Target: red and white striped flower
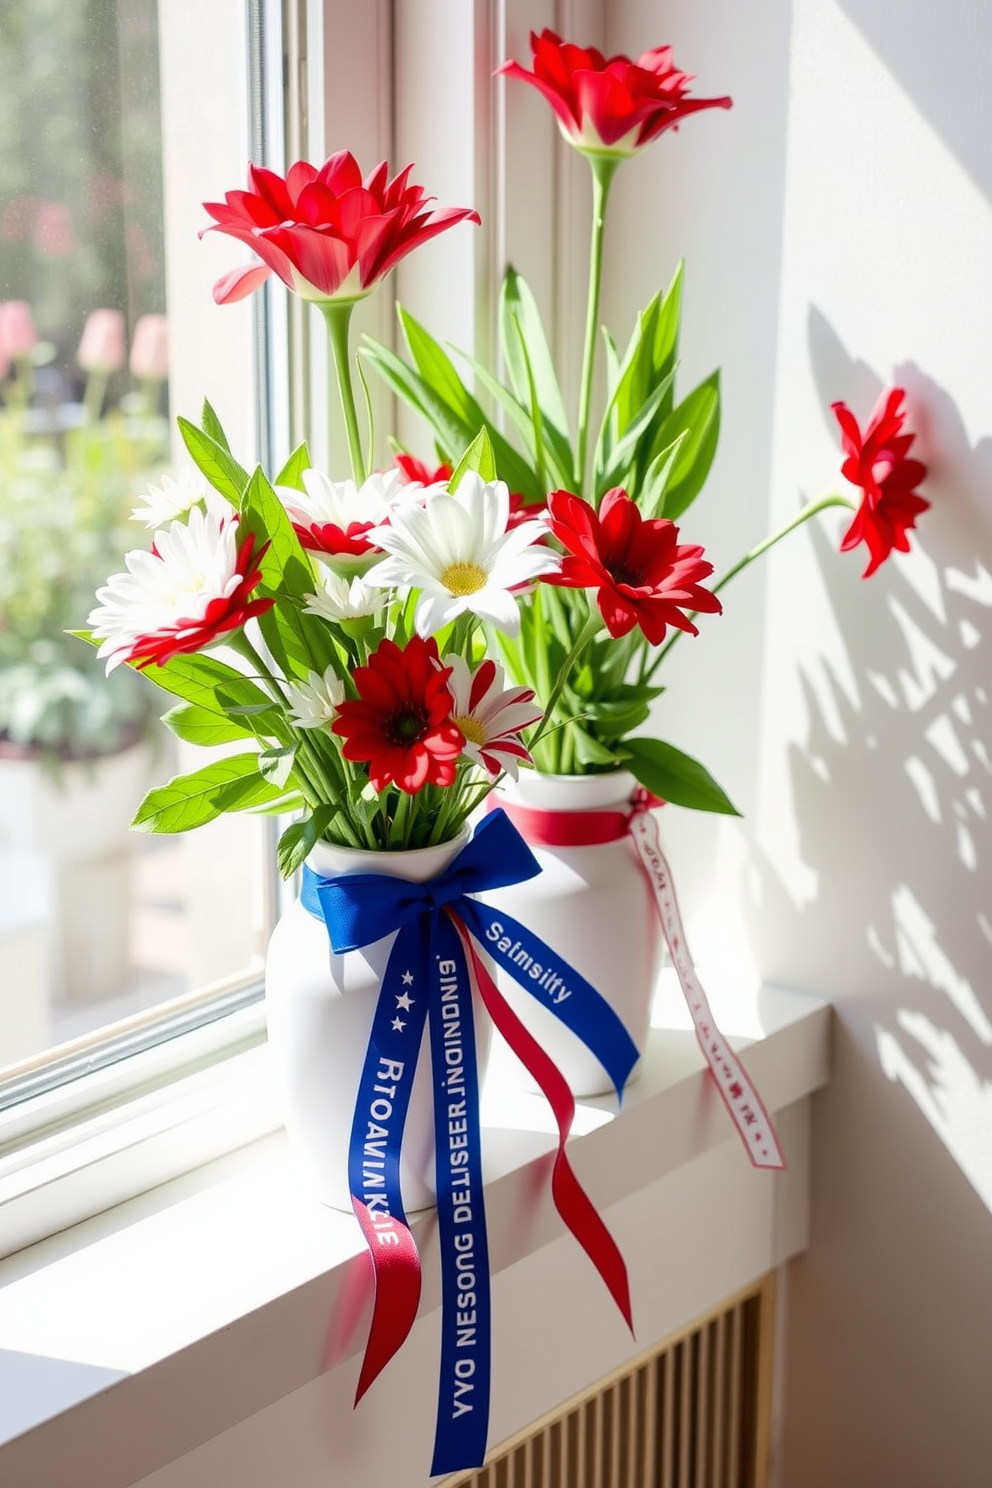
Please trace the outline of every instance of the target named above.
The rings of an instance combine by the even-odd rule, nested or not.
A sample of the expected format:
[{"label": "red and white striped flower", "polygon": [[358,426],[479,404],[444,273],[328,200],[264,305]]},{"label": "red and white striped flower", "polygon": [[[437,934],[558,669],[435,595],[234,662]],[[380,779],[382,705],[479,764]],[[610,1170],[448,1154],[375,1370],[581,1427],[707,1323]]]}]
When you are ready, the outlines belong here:
[{"label": "red and white striped flower", "polygon": [[359,488],[352,479],[336,482],[314,467],[303,472],[304,491],[278,485],[275,489],[287,511],[300,542],[309,551],[340,573],[348,575],[361,574],[382,556],[382,550],[369,536],[372,529],[388,523],[398,503],[418,499],[422,488],[408,485],[398,470],[371,474]]},{"label": "red and white striped flower", "polygon": [[454,699],[452,719],[465,737],[463,754],[481,766],[494,778],[504,771],[516,780],[520,762],[531,763],[531,756],[519,738],[522,730],[538,722],[543,710],[535,706],[533,689],[519,687],[504,689],[504,669],[487,658],[473,672],[463,657],[453,654],[445,657],[443,665],[451,670],[448,687]]},{"label": "red and white striped flower", "polygon": [[265,548],[255,554],[253,534],[247,533],[239,543],[238,515],[193,507],[187,523],[176,521],[156,535],[152,551],[135,550],[125,555],[126,572],[112,575],[96,595],[99,604],[88,617],[93,637],[102,641],[98,655],[107,658],[107,673],[125,661],[141,669],[154,662],[162,665],[177,654],[203,651],[246,623],[247,619],[272,607],[273,598],[249,599],[261,577],[259,563]]}]

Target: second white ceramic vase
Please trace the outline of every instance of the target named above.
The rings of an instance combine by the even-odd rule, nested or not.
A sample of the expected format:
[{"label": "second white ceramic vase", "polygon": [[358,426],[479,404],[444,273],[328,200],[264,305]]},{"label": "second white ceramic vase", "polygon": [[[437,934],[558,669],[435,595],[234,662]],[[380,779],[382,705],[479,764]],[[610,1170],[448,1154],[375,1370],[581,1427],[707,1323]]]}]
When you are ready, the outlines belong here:
[{"label": "second white ceramic vase", "polygon": [[[613,1006],[641,1054],[647,1041],[653,997],[662,959],[662,937],[651,889],[629,835],[616,840],[587,846],[551,846],[529,843],[543,870],[538,878],[484,894],[485,902],[513,916],[579,971]],[[516,783],[504,782],[496,793],[503,804],[556,813],[627,811],[638,784],[628,772],[583,776],[555,776],[527,770]],[[552,1012],[501,970],[497,977],[502,993],[566,1078],[576,1097],[607,1093],[613,1086],[601,1063]],[[524,837],[528,836],[524,817],[516,822]]]}]

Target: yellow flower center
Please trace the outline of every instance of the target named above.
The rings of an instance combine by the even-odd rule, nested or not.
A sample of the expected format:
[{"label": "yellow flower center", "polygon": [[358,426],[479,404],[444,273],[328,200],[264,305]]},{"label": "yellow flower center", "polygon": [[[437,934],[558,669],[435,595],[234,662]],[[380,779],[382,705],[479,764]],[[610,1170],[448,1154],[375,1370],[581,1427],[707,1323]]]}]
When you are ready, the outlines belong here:
[{"label": "yellow flower center", "polygon": [[453,720],[464,736],[467,742],[479,746],[484,745],[487,741],[485,730],[475,718],[470,716],[457,716]]},{"label": "yellow flower center", "polygon": [[440,581],[454,596],[466,596],[477,592],[486,586],[488,576],[484,569],[477,563],[470,561],[458,561],[448,566],[440,577]]}]

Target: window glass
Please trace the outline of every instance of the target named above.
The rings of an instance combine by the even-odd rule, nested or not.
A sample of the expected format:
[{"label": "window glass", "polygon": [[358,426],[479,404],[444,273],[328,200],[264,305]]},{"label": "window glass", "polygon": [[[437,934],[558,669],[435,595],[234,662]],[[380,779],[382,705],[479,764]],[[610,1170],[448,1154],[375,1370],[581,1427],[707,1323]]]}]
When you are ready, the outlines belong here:
[{"label": "window glass", "polygon": [[[167,274],[163,203],[163,125],[160,80],[160,19],[156,0],[0,0],[0,1105],[4,1074],[38,1053],[170,999],[207,980],[258,965],[260,914],[225,917],[222,895],[251,896],[244,855],[261,849],[261,831],[226,822],[191,855],[185,839],[128,834],[127,824],[147,787],[190,765],[157,720],[168,699],[145,679],[122,667],[108,679],[92,648],[66,631],[84,627],[99,584],[122,567],[125,550],[150,544],[150,531],[129,515],[171,472]],[[240,866],[227,876],[210,868],[226,853]],[[198,93],[191,83],[186,108],[196,110]]]}]

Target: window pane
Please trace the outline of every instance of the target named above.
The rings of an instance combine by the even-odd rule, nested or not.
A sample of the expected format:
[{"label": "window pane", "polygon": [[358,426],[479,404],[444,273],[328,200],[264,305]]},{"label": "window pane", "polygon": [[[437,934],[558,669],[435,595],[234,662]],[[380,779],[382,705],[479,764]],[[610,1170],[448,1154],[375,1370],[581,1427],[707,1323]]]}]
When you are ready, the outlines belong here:
[{"label": "window pane", "polygon": [[[84,627],[98,588],[130,548],[148,546],[151,534],[129,514],[173,468],[170,429],[160,30],[157,0],[0,0],[0,774],[0,1068],[257,962],[261,938],[261,825],[224,821],[192,849],[185,839],[127,834],[127,824],[147,787],[205,759],[187,760],[157,719],[169,700],[146,680],[122,666],[108,679],[92,648],[65,631]],[[191,65],[183,110],[194,115],[203,94]],[[226,396],[250,401],[250,377],[242,370]],[[212,68],[247,66],[235,47]],[[183,288],[171,264],[169,286]]]}]

